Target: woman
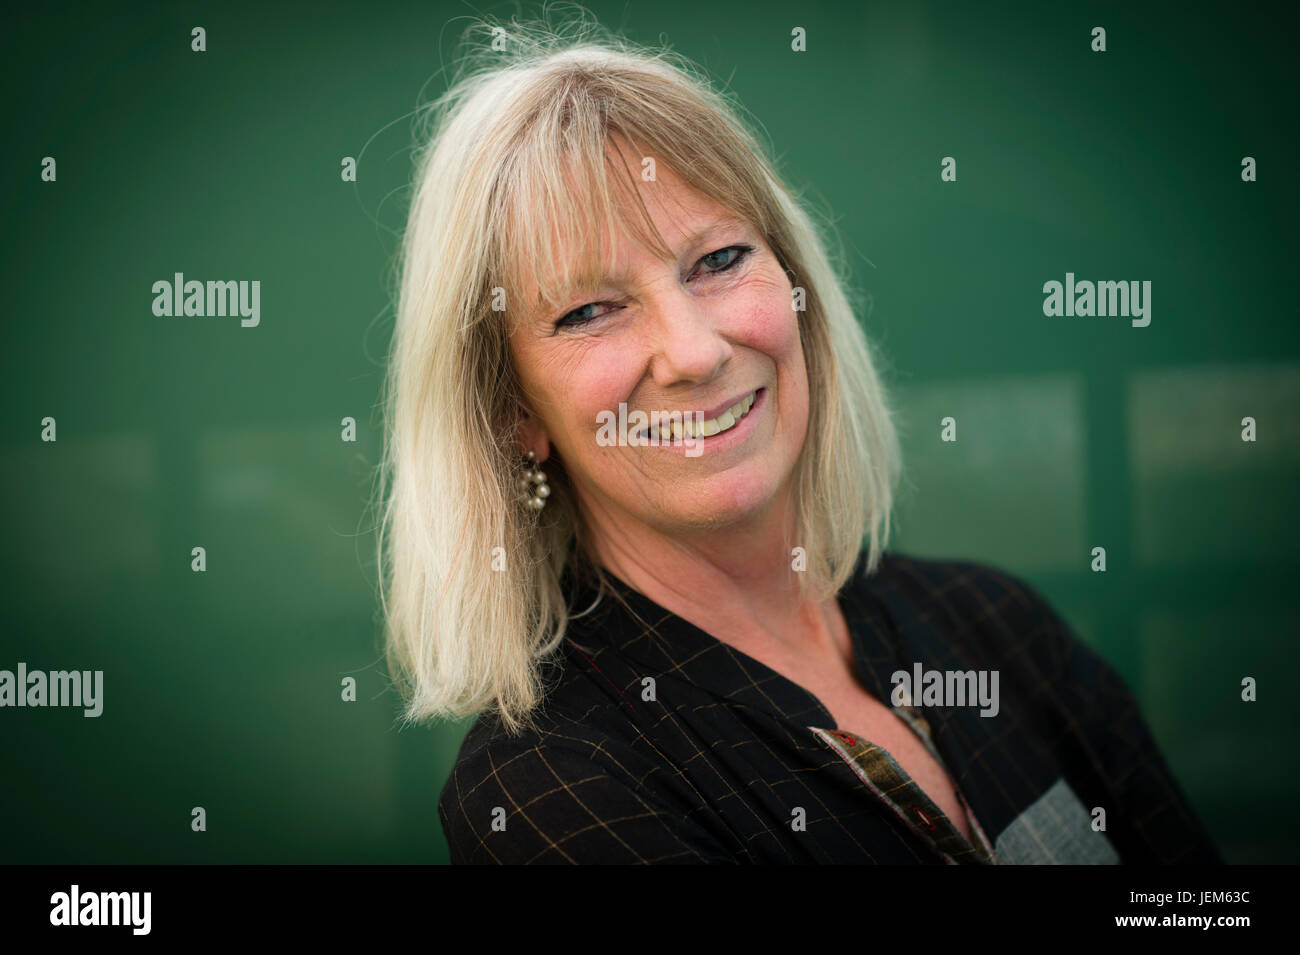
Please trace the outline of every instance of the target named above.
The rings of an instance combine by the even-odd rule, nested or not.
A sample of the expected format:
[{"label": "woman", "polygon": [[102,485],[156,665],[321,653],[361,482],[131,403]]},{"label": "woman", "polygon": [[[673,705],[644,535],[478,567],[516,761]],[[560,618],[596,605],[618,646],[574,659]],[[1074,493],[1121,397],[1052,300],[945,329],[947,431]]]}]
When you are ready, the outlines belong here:
[{"label": "woman", "polygon": [[386,507],[382,538],[389,659],[408,699],[408,720],[481,714],[465,740],[438,807],[454,862],[851,862],[919,863],[1217,861],[1215,850],[1165,766],[1128,690],[1025,583],[988,567],[885,553],[900,450],[869,347],[820,236],[728,101],[674,56],[644,53],[608,36],[567,38],[513,25],[484,46],[499,60],[469,73],[437,104],[410,214],[387,399]]}]

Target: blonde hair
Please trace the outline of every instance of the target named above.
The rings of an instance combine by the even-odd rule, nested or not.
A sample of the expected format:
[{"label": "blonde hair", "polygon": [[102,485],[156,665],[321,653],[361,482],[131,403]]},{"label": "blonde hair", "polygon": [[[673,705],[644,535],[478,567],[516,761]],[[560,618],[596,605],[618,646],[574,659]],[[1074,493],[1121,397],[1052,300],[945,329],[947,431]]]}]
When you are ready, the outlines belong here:
[{"label": "blonde hair", "polygon": [[[634,171],[616,169],[607,147],[619,134],[695,190],[754,224],[807,301],[799,320],[810,391],[810,426],[796,470],[798,542],[809,558],[800,593],[826,599],[845,584],[868,536],[867,574],[874,572],[888,539],[893,497],[901,468],[898,439],[867,341],[816,226],[779,179],[737,106],[671,51],[642,49],[584,20],[571,27],[478,21],[469,32],[484,34],[447,92],[427,107],[412,201],[400,256],[399,299],[384,394],[385,446],[377,477],[382,503],[379,546],[386,657],[405,703],[404,721],[460,717],[494,706],[509,733],[520,732],[544,697],[543,665],[563,640],[570,616],[560,578],[568,569],[612,592],[593,555],[563,464],[555,455],[544,465],[553,492],[541,513],[527,508],[517,482],[522,472],[515,425],[527,405],[508,350],[508,315],[493,304],[524,302],[523,276],[542,276],[549,263],[564,280],[588,277],[600,266],[592,221],[614,227],[620,195],[639,207]],[[630,226],[651,247],[664,247],[642,205],[642,223]],[[583,254],[566,261],[556,251],[577,246]],[[542,287],[539,296],[554,306],[554,289]]]}]

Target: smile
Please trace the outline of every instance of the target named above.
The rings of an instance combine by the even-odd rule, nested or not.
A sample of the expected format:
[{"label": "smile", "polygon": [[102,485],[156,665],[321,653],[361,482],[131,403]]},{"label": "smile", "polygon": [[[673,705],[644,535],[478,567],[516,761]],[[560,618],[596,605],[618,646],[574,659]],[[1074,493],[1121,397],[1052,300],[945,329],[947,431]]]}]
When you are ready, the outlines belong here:
[{"label": "smile", "polygon": [[758,394],[758,389],[715,417],[698,424],[693,413],[671,415],[672,420],[667,421],[670,415],[656,412],[652,417],[657,417],[667,430],[661,434],[659,427],[653,426],[638,433],[639,438],[655,441],[664,440],[681,441],[688,438],[695,439],[714,436],[725,432],[736,426],[752,409]]}]

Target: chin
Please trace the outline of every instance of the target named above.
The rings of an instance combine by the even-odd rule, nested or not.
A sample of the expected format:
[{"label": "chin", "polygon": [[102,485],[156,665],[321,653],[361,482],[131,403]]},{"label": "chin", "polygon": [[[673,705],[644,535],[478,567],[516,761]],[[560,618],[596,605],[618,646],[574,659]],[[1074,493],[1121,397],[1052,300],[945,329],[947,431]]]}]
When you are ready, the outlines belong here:
[{"label": "chin", "polygon": [[750,479],[728,479],[724,476],[714,480],[709,488],[684,500],[684,491],[674,494],[674,502],[688,512],[682,515],[684,522],[700,526],[723,526],[735,523],[761,512],[773,502],[774,487],[770,482]]}]

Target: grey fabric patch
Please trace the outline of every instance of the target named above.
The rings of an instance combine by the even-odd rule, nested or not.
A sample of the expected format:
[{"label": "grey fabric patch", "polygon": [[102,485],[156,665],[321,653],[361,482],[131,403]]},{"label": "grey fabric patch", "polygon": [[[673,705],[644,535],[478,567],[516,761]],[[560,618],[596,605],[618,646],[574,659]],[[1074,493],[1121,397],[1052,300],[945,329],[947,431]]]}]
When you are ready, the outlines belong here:
[{"label": "grey fabric patch", "polygon": [[1091,829],[1091,817],[1063,777],[1025,810],[996,838],[995,851],[998,864],[1048,864],[1103,865],[1120,864],[1119,856],[1104,834]]}]

